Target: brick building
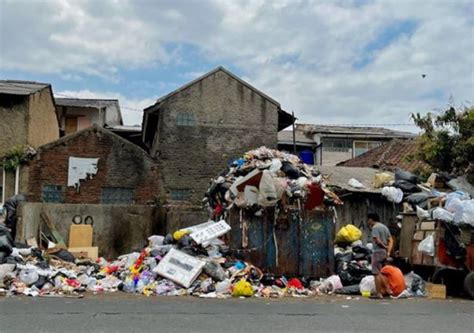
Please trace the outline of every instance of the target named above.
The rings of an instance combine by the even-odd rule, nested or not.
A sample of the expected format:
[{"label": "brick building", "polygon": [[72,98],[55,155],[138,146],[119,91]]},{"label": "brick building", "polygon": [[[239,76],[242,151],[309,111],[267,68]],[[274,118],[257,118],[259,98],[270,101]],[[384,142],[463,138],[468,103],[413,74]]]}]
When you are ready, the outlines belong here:
[{"label": "brick building", "polygon": [[273,148],[277,147],[277,132],[292,124],[293,116],[282,110],[279,103],[222,67],[219,67],[161,98],[153,105],[145,109],[143,121],[143,141],[149,149],[151,156],[158,160],[164,193],[167,201],[176,204],[199,205],[211,179],[225,168],[227,164],[247,151],[263,145]]},{"label": "brick building", "polygon": [[[59,129],[55,111],[55,107],[51,85],[46,83],[42,83],[27,81],[5,80],[0,80],[0,159],[4,157],[14,147],[24,147],[29,146],[35,148],[55,140],[59,138]],[[0,167],[0,189],[2,202],[15,194],[24,192],[27,186],[27,177],[26,172],[21,166],[14,170],[2,170]]]},{"label": "brick building", "polygon": [[153,203],[158,193],[158,179],[157,166],[144,150],[108,130],[95,125],[94,126],[67,136],[39,148],[36,156],[28,165],[29,184],[26,196],[28,201],[39,202],[105,204],[148,204]]}]

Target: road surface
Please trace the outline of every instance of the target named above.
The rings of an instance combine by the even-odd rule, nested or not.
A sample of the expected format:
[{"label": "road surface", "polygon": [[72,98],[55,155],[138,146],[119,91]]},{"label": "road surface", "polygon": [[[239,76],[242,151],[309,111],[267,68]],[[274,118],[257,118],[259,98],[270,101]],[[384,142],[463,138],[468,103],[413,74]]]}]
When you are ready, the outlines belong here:
[{"label": "road surface", "polygon": [[260,299],[203,299],[187,297],[144,297],[120,293],[109,295],[88,295],[82,299],[16,297],[10,298],[0,297],[0,332],[175,332],[293,332],[337,331],[358,332],[375,331],[384,332],[474,332],[474,302],[466,300],[430,300],[426,299],[386,300],[381,301],[358,298],[351,299],[331,297],[304,299],[287,298],[274,300]]}]

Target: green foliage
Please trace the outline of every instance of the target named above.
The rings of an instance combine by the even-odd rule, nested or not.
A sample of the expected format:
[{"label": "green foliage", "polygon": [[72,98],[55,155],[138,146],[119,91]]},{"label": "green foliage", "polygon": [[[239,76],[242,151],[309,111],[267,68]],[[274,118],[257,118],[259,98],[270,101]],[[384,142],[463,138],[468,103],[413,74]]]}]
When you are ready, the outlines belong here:
[{"label": "green foliage", "polygon": [[0,162],[0,167],[7,171],[15,171],[18,166],[27,163],[36,153],[34,149],[30,147],[22,145],[18,145],[11,148],[5,155]]},{"label": "green foliage", "polygon": [[456,111],[452,106],[449,109],[436,116],[430,113],[424,116],[418,114],[412,114],[412,118],[417,126],[423,130],[423,134],[418,138],[418,150],[417,157],[429,164],[435,169],[439,171],[443,171],[458,175],[463,174],[467,174],[472,177],[474,161],[474,107],[466,108],[460,112]]}]

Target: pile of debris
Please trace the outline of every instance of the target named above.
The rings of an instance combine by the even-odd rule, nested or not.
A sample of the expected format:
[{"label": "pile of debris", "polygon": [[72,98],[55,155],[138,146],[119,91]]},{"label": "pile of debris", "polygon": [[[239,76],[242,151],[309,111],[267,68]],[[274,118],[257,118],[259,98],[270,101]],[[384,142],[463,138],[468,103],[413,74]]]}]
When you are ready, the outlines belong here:
[{"label": "pile of debris", "polygon": [[474,190],[473,186],[468,183],[465,177],[451,178],[446,175],[442,176],[433,173],[425,183],[421,182],[419,177],[411,173],[398,169],[395,173],[394,177],[389,173],[379,173],[373,182],[385,185],[382,190],[382,194],[390,201],[397,203],[404,202],[404,212],[416,211],[421,220],[427,219],[440,220],[457,224],[466,224],[474,226],[474,201],[471,197]]},{"label": "pile of debris", "polygon": [[303,163],[297,156],[263,147],[245,153],[241,158],[236,160],[214,180],[207,192],[204,200],[214,217],[224,215],[227,210],[233,207],[253,209],[257,215],[266,207],[278,206],[284,208],[292,206],[299,209],[310,210],[322,205],[329,206],[343,203],[335,194],[326,187],[325,181],[320,173],[313,167]]},{"label": "pile of debris", "polygon": [[148,246],[141,251],[123,255],[110,262],[101,257],[96,261],[75,259],[66,249],[41,251],[36,248],[15,248],[7,228],[0,228],[0,293],[8,295],[55,296],[81,297],[84,292],[114,292],[118,290],[145,295],[165,295],[172,296],[189,295],[210,298],[243,297],[283,297],[289,295],[297,297],[305,297],[315,294],[307,287],[310,283],[294,278],[288,280],[284,277],[276,277],[272,274],[264,273],[257,267],[245,262],[226,256],[228,248],[218,237],[229,231],[230,227],[223,221],[216,222],[210,221],[199,225],[177,231],[171,235],[150,237]]},{"label": "pile of debris", "polygon": [[[349,224],[340,229],[337,233],[335,241],[336,244],[334,249],[336,266],[335,274],[321,281],[314,281],[312,285],[316,293],[334,294],[359,295],[368,296],[376,294],[376,290],[374,277],[372,273],[371,259],[372,253],[372,243],[365,244],[360,240],[362,233],[356,226]],[[406,291],[396,297],[415,297],[426,296],[425,287],[425,283],[421,277],[413,272],[409,272],[405,277]]]}]

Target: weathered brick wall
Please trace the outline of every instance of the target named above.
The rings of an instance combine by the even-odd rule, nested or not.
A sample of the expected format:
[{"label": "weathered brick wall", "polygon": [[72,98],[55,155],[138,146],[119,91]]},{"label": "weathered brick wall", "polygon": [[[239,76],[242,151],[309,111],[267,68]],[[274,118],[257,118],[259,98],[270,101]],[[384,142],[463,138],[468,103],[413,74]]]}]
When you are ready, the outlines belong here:
[{"label": "weathered brick wall", "polygon": [[[277,147],[278,106],[247,87],[224,72],[219,71],[184,90],[165,100],[160,108],[160,118],[158,128],[158,135],[151,150],[152,156],[157,156],[164,187],[168,200],[172,189],[188,189],[192,191],[191,203],[199,204],[209,184],[210,179],[214,177],[225,168],[228,162],[240,156],[247,151],[264,145],[271,148]],[[195,126],[178,126],[176,118],[181,113],[193,114],[195,122]]]},{"label": "weathered brick wall", "polygon": [[98,129],[94,127],[63,138],[51,144],[41,147],[38,154],[29,165],[29,177],[27,197],[29,201],[42,202],[42,185],[54,185],[67,186],[69,157],[99,158],[97,174],[91,179],[82,181],[78,192],[72,187],[66,187],[64,203],[87,203],[96,204],[101,203],[101,196],[103,187],[113,187],[134,188],[135,204],[147,204],[152,202],[158,193],[158,167],[144,151],[114,134],[103,129]]}]

